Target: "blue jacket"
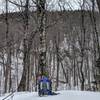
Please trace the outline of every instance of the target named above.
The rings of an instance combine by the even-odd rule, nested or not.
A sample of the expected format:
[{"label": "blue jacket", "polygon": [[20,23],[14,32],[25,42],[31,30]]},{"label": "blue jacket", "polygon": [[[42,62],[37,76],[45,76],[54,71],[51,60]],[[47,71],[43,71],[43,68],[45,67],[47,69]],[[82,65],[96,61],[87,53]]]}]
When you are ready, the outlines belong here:
[{"label": "blue jacket", "polygon": [[43,78],[38,81],[40,82],[51,82],[48,77],[46,77],[44,76]]}]

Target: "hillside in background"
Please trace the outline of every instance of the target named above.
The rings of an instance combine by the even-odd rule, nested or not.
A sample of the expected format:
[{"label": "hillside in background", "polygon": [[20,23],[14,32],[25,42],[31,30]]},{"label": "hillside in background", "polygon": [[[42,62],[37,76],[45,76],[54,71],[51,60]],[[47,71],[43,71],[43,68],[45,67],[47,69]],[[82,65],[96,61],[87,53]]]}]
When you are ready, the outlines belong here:
[{"label": "hillside in background", "polygon": [[[49,43],[49,41],[54,39],[57,35],[59,32],[60,36],[60,41],[63,41],[64,39],[64,34],[70,34],[72,31],[74,27],[75,29],[76,31],[76,29],[81,27],[81,11],[65,11],[63,12],[57,11],[55,12],[47,12],[47,27],[46,32],[47,30],[47,43]],[[19,39],[19,41],[23,39],[24,30],[23,25],[24,27],[24,19],[23,15],[24,13],[19,12],[15,12],[13,13],[9,13],[8,17],[9,23],[9,38],[12,40],[13,37],[13,41],[18,41]],[[0,14],[0,42],[1,40],[0,44],[3,45],[5,40],[6,28],[6,23],[5,18],[6,20],[6,14],[2,14],[1,16]],[[34,34],[34,30],[35,31],[37,26],[37,22],[35,21],[37,21],[36,14],[35,12],[30,12],[29,15],[29,35],[32,31]],[[92,21],[91,23],[91,17],[90,17],[92,13],[89,11],[85,11],[85,16],[84,14],[85,18],[84,20],[85,22],[83,23],[87,26],[85,26],[88,33],[91,33],[92,23],[91,25]],[[96,11],[95,15],[96,19],[96,23],[98,31],[99,33],[100,20],[99,15]],[[37,44],[39,41],[39,34],[37,33],[34,40]]]},{"label": "hillside in background", "polygon": [[[60,90],[64,89],[77,90],[82,90],[98,91],[99,89],[95,84],[95,77],[99,70],[96,67],[96,66],[95,62],[98,57],[99,53],[98,47],[97,34],[99,39],[100,35],[100,18],[98,13],[96,11],[94,14],[90,11],[65,11],[61,12],[57,11],[55,12],[46,12],[46,30],[47,36],[46,41],[47,57],[46,61],[47,65],[46,65],[49,72],[49,75],[53,83],[53,90]],[[23,67],[24,65],[23,63],[24,57],[23,55],[25,48],[23,48],[23,42],[25,38],[25,19],[24,12],[16,12],[14,13],[9,13],[8,16],[8,36],[6,41],[6,37],[7,31],[6,15],[4,14],[0,15],[0,74],[0,81],[0,90],[1,94],[5,93],[4,92],[5,84],[5,78],[6,74],[5,70],[7,65],[7,62],[9,61],[11,65],[7,67],[9,71],[8,83],[7,87],[9,92],[12,90],[16,90],[17,89],[21,79],[23,71]],[[29,44],[31,40],[31,34],[35,34],[32,38],[32,47],[29,47],[30,51],[28,53],[27,58],[29,57],[30,60],[29,65],[30,70],[29,77],[29,91],[35,91],[36,89],[37,84],[36,82],[36,78],[38,71],[40,47],[39,46],[40,39],[39,38],[39,32],[37,32],[38,27],[37,20],[36,12],[29,12],[28,27],[28,31],[26,32],[26,36],[29,40]],[[10,62],[8,59],[7,61],[7,57],[10,57]],[[27,39],[26,41],[26,46],[28,42],[28,41]],[[8,45],[5,44],[8,42]],[[8,53],[9,51],[9,55],[7,55]]]}]

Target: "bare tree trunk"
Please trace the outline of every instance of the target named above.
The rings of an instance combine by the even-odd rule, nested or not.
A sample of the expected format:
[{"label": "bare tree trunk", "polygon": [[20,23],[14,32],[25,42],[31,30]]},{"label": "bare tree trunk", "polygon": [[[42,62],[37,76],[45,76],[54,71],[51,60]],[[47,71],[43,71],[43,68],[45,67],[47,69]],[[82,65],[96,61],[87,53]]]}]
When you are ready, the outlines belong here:
[{"label": "bare tree trunk", "polygon": [[56,75],[57,73],[56,78],[56,92],[59,86],[59,73],[60,65],[59,52],[59,43],[60,39],[60,35],[59,32],[57,37],[56,44],[56,49],[57,61],[57,68],[56,72],[57,70]]},{"label": "bare tree trunk", "polygon": [[6,0],[6,19],[5,17],[6,23],[6,49],[7,53],[6,51],[7,55],[7,59],[5,71],[5,93],[10,91],[11,87],[11,45],[10,41],[11,43],[9,36],[9,28],[8,15],[8,0]]},{"label": "bare tree trunk", "polygon": [[84,15],[85,17],[84,13],[85,15],[84,11],[85,5],[85,0],[83,0],[83,2],[81,10],[81,46],[80,44],[81,50],[81,63],[80,67],[81,81],[81,90],[84,90],[84,86],[85,84],[84,85],[85,81],[83,68],[84,64],[83,66],[84,63],[84,61],[85,51],[84,53],[85,49],[85,48],[86,39],[85,41],[86,36],[86,32],[84,22]]},{"label": "bare tree trunk", "polygon": [[28,9],[29,5],[29,0],[26,0],[25,8],[24,15],[24,38],[23,42],[24,52],[23,65],[24,63],[23,67],[23,71],[22,76],[20,83],[18,87],[18,91],[24,91],[29,90],[29,79],[28,81],[29,75],[28,77],[29,72],[29,68],[30,64],[29,60],[30,58],[29,57],[29,53],[27,45],[28,45],[27,35],[28,31],[28,15],[29,17],[28,13],[29,7]]},{"label": "bare tree trunk", "polygon": [[100,0],[96,0],[97,2],[98,8],[100,13]]},{"label": "bare tree trunk", "polygon": [[43,74],[41,75],[48,74],[46,62],[46,0],[37,0],[37,13],[38,25],[38,29],[40,37],[40,47],[39,62],[39,68],[38,69],[39,73]]},{"label": "bare tree trunk", "polygon": [[[93,31],[95,35],[96,39],[97,47],[99,56],[98,59],[100,56],[100,48],[99,39],[99,35],[97,29],[96,21],[95,12],[95,2],[96,1],[92,0],[92,21]],[[100,2],[100,1],[99,0],[99,2]]]}]

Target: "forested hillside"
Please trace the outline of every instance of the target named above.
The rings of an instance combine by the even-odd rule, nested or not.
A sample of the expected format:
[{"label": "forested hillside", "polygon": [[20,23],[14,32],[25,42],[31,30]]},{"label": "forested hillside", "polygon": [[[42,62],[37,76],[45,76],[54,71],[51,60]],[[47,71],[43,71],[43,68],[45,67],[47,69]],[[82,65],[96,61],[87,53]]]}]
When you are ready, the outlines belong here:
[{"label": "forested hillside", "polygon": [[[86,10],[85,6],[83,4],[81,9],[79,10],[68,10],[64,9],[59,11],[52,11],[46,10],[45,6],[45,1],[40,7],[41,3],[39,2],[38,1],[37,10],[35,11],[29,10],[29,5],[28,0],[26,0],[26,5],[25,3],[24,9],[22,9],[18,12],[9,12],[8,7],[9,9],[7,0],[6,1],[6,12],[1,14],[0,17],[0,92],[1,94],[9,92],[18,90],[19,91],[36,91],[37,89],[37,77],[40,72],[43,74],[45,73],[52,80],[53,90],[69,89],[72,90],[82,90],[99,91],[100,89],[98,85],[98,80],[97,76],[99,72],[98,66],[97,61],[99,62],[100,58],[100,33],[100,15],[98,11],[95,11],[95,7],[94,2],[91,9],[92,10]],[[23,7],[22,4],[21,7]]]}]

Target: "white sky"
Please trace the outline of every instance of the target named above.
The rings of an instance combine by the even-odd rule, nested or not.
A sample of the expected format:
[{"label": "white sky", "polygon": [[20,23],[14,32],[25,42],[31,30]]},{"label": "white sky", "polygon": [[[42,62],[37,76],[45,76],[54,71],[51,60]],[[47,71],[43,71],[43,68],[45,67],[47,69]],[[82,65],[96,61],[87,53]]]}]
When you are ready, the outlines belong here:
[{"label": "white sky", "polygon": [[[48,8],[49,10],[54,9],[55,11],[55,9],[59,10],[60,9],[58,5],[57,1],[61,1],[60,5],[65,5],[63,6],[67,9],[74,9],[72,10],[77,9],[81,8],[80,7],[80,2],[82,2],[82,0],[47,0],[48,4]],[[5,0],[0,0],[0,12],[4,11],[5,7]],[[10,3],[9,6],[9,10],[12,11],[16,11],[19,9],[17,7]],[[14,1],[18,2],[20,0],[12,0],[10,1]],[[90,0],[86,0],[88,1]],[[25,0],[23,0],[23,1],[24,1]],[[31,1],[32,0],[30,0],[30,1]]]},{"label": "white sky", "polygon": [[[47,0],[47,1],[51,1],[51,5],[54,5],[54,8],[59,8],[58,5],[57,1],[61,1],[62,3],[59,4],[61,4],[64,5],[65,8],[70,9],[70,6],[71,6],[72,9],[79,9],[79,2],[77,2],[82,0]],[[51,7],[53,8],[52,6]],[[69,6],[69,5],[71,5]]]}]

